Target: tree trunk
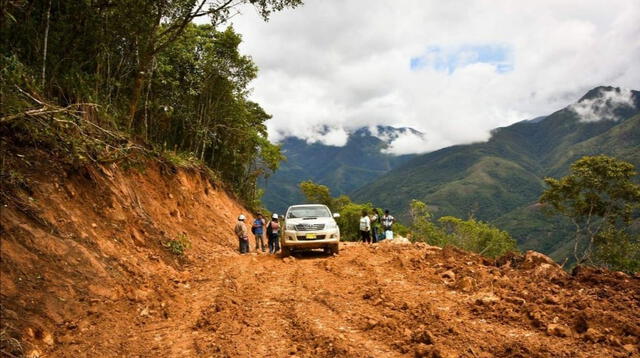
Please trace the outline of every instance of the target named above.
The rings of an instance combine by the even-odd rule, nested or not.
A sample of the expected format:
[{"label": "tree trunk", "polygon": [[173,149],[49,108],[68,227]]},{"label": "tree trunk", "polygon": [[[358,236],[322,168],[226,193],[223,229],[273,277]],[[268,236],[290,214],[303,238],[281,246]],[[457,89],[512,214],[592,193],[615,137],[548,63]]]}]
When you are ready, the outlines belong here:
[{"label": "tree trunk", "polygon": [[129,106],[129,121],[127,126],[129,130],[135,129],[135,123],[138,106],[144,85],[145,78],[149,69],[151,63],[153,59],[153,55],[143,55],[140,61],[137,69],[135,75]]},{"label": "tree trunk", "polygon": [[52,0],[49,0],[47,13],[46,20],[46,24],[44,36],[43,51],[43,56],[41,76],[41,85],[43,92],[45,87],[46,79],[46,63],[48,47],[48,37],[50,25],[50,16],[51,12]]}]

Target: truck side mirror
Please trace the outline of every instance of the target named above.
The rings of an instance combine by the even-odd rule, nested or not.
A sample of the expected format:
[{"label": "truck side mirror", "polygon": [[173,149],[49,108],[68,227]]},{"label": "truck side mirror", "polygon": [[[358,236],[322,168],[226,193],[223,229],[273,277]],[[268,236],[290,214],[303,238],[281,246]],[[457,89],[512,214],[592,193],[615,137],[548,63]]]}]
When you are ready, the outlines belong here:
[{"label": "truck side mirror", "polygon": [[333,218],[339,218],[340,216],[340,214],[338,213],[333,213]]}]

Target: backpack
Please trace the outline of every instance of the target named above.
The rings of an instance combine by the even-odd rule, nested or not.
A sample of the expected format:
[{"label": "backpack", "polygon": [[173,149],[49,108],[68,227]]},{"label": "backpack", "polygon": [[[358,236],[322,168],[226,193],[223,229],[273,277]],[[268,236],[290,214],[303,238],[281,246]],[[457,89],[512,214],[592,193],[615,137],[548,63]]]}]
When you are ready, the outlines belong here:
[{"label": "backpack", "polygon": [[274,229],[276,234],[277,233],[279,229],[279,223],[272,220],[272,221],[269,222],[267,228],[267,235],[271,236],[272,235],[274,234]]}]

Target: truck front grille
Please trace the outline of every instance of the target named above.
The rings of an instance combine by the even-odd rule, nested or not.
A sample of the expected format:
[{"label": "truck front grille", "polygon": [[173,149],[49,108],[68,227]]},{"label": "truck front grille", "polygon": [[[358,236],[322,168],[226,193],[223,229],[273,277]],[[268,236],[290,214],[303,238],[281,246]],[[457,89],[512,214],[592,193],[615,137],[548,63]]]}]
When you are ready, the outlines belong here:
[{"label": "truck front grille", "polygon": [[317,235],[316,237],[312,239],[308,238],[305,236],[297,236],[297,239],[300,240],[321,240],[325,239],[326,235]]},{"label": "truck front grille", "polygon": [[310,224],[302,223],[304,224],[299,224],[295,226],[296,231],[316,231],[323,230],[325,226],[325,224]]}]

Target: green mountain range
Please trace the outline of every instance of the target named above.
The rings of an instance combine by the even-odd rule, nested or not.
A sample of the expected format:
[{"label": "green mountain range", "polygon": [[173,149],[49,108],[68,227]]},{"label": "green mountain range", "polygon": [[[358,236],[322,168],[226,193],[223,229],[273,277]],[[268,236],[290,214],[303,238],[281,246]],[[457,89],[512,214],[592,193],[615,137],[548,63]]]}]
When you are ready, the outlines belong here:
[{"label": "green mountain range", "polygon": [[386,126],[377,126],[375,135],[367,128],[361,128],[350,133],[346,144],[342,147],[326,145],[319,142],[309,143],[305,140],[294,137],[287,137],[280,143],[287,160],[281,164],[280,169],[260,185],[265,192],[262,202],[268,209],[275,212],[284,213],[290,204],[303,203],[304,199],[297,185],[302,181],[309,180],[328,186],[334,196],[348,193],[376,179],[401,164],[411,159],[415,155],[406,155],[398,156],[385,153],[384,149],[388,147],[389,143],[399,135],[409,131],[417,135],[421,133],[409,128],[397,128]]},{"label": "green mountain range", "polygon": [[488,142],[454,146],[417,156],[366,185],[351,192],[353,200],[361,202],[371,202],[380,207],[389,208],[400,217],[406,217],[410,199],[424,200],[434,211],[435,216],[451,215],[465,218],[471,215],[482,220],[492,222],[511,233],[518,241],[521,248],[541,251],[558,260],[564,259],[568,252],[568,223],[560,219],[547,217],[536,203],[544,188],[543,177],[560,177],[567,174],[570,164],[584,155],[606,154],[631,162],[640,168],[640,92],[623,90],[611,87],[597,87],[587,93],[576,103],[547,116],[521,122],[494,130]]}]

